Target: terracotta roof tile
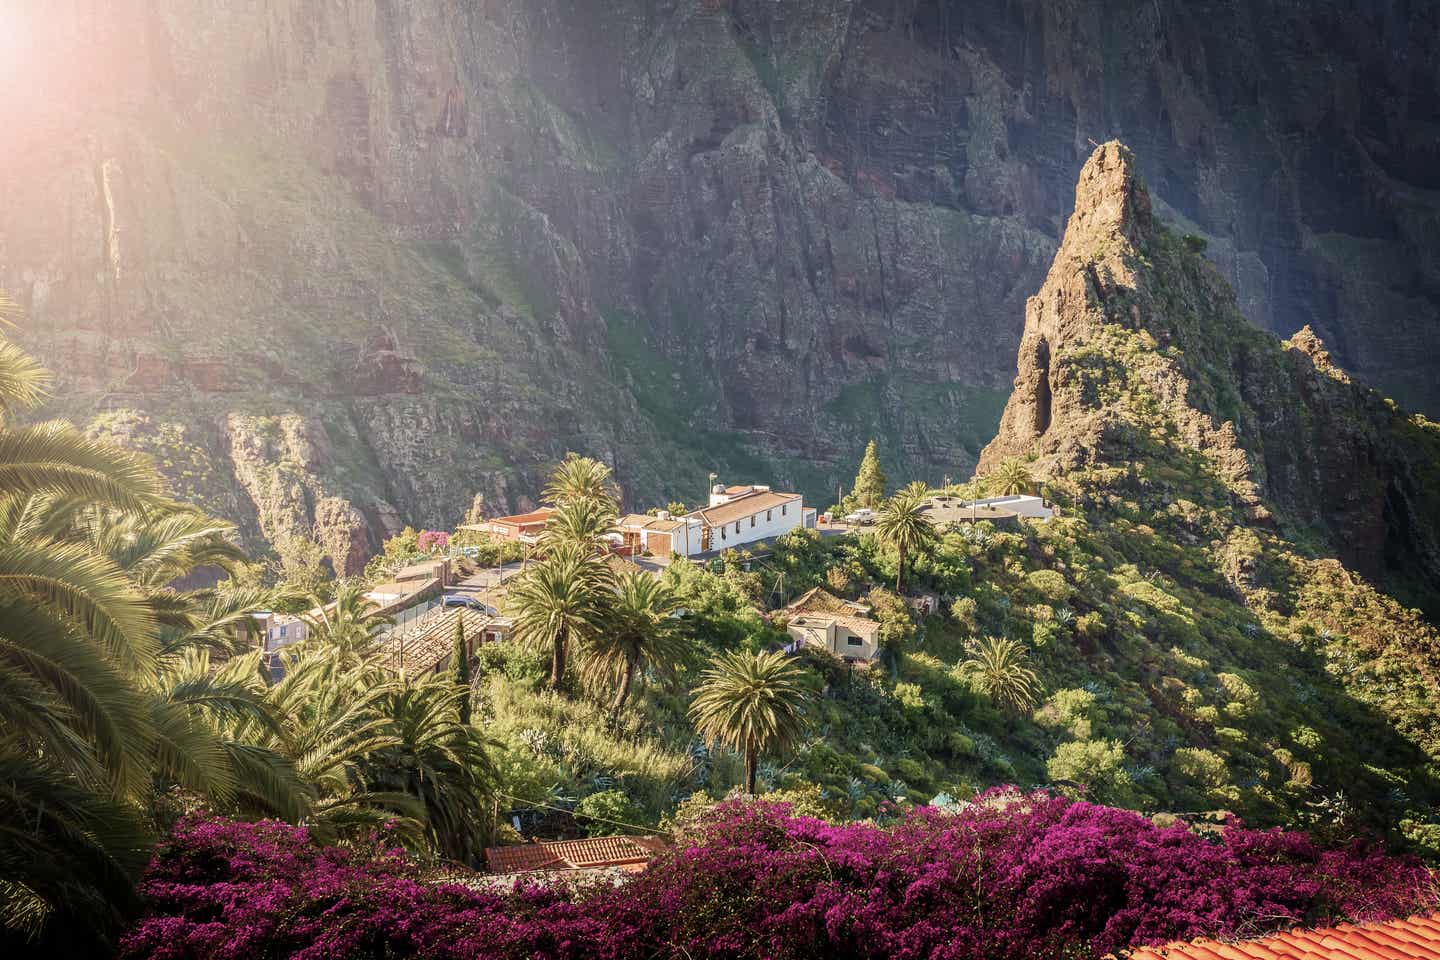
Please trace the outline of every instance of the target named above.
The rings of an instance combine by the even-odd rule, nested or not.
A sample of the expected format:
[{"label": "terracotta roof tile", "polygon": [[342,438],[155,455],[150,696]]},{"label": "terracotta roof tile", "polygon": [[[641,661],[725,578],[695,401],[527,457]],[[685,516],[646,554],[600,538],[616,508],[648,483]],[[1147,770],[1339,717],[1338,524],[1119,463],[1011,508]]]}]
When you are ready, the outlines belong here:
[{"label": "terracotta roof tile", "polygon": [[690,516],[700,515],[710,526],[720,526],[742,520],[764,510],[777,508],[800,499],[800,494],[765,491],[740,496],[726,503],[694,511]]},{"label": "terracotta roof tile", "polygon": [[590,869],[604,867],[641,868],[667,846],[663,838],[651,836],[641,837],[614,836],[558,841],[547,841],[486,849],[486,862],[492,874],[504,874],[543,870]]},{"label": "terracotta roof tile", "polygon": [[1126,955],[1129,960],[1440,960],[1440,913],[1401,920],[1360,925],[1345,923],[1332,927],[1309,930],[1298,928],[1256,940],[1228,942],[1205,939],[1159,947],[1140,948]]}]

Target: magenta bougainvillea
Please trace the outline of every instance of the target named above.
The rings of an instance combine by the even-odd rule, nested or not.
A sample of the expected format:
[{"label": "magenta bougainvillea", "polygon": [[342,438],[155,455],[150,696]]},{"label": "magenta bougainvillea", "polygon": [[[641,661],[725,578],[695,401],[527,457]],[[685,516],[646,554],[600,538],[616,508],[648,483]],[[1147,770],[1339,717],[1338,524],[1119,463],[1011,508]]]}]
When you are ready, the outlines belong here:
[{"label": "magenta bougainvillea", "polygon": [[449,548],[449,534],[443,531],[425,530],[418,533],[416,542],[418,550],[423,553],[431,553],[440,552]]},{"label": "magenta bougainvillea", "polygon": [[1382,919],[1435,908],[1436,896],[1430,872],[1419,862],[1359,844],[1325,851],[1303,834],[1229,827],[1205,836],[1181,826],[1159,827],[1138,814],[1041,794],[994,791],[958,813],[918,810],[890,828],[792,817],[782,805],[729,803],[637,878],[619,886],[547,888],[519,883],[489,892],[428,881],[422,867],[384,845],[344,848],[315,846],[303,829],[274,824],[187,819],[160,849],[142,888],[150,912],[123,941],[121,955],[130,958],[396,957],[473,958],[928,958],[942,960],[1099,957],[1124,946],[1206,935],[1258,934],[1284,925],[1336,919]]}]

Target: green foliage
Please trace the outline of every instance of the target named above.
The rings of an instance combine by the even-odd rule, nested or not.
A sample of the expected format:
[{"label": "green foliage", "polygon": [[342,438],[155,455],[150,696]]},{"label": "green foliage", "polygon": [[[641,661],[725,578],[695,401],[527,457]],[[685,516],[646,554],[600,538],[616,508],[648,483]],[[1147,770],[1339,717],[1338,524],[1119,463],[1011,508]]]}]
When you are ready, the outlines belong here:
[{"label": "green foliage", "polygon": [[761,753],[782,751],[794,745],[808,728],[806,712],[813,695],[806,683],[802,670],[782,654],[738,651],[719,656],[705,672],[690,710],[697,731],[709,744],[723,744],[743,754],[745,760],[747,793],[755,793],[757,761]]},{"label": "green foliage", "polygon": [[637,807],[624,791],[616,789],[597,791],[585,797],[576,805],[575,814],[589,837],[633,834],[645,818],[644,811]]},{"label": "green foliage", "polygon": [[876,442],[872,439],[868,443],[857,472],[852,494],[854,502],[859,506],[876,509],[886,497],[887,480],[879,459]]},{"label": "green foliage", "polygon": [[1086,789],[1088,798],[1102,803],[1124,805],[1133,802],[1133,783],[1124,766],[1126,758],[1121,744],[1115,740],[1098,740],[1078,739],[1059,744],[1046,764],[1047,775],[1054,781],[1067,781],[1079,784]]}]

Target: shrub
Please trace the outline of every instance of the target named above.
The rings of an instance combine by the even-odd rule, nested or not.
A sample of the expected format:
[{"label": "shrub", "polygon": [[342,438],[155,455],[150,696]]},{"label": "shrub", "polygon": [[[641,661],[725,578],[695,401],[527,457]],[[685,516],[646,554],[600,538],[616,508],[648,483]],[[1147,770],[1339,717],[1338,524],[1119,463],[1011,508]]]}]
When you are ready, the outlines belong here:
[{"label": "shrub", "polygon": [[794,813],[784,804],[727,802],[712,810],[646,872],[625,883],[540,886],[524,880],[484,888],[443,881],[398,850],[376,842],[343,848],[318,846],[301,827],[187,818],[159,848],[141,886],[148,913],[120,943],[120,958],[380,957],[581,959],[638,957],[925,958],[964,960],[1099,956],[1134,945],[1207,935],[1254,934],[1304,921],[1375,920],[1435,909],[1436,897],[1423,864],[1356,844],[1325,850],[1303,834],[1226,827],[1212,840],[1177,824],[1161,827],[1138,814],[1048,795],[1002,788],[950,813],[922,807],[887,828],[867,823],[833,824]]},{"label": "shrub", "polygon": [[645,815],[623,790],[610,789],[593,793],[581,799],[575,810],[576,817],[583,824],[587,834],[591,837],[624,834],[634,832],[633,826],[641,822]]}]

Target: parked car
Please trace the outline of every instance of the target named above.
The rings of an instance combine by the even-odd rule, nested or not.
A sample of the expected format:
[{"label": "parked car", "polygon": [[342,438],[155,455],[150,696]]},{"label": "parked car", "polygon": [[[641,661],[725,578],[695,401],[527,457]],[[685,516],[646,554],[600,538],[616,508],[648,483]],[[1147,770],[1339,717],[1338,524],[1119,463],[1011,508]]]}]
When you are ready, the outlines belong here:
[{"label": "parked car", "polygon": [[486,604],[478,598],[463,594],[451,594],[444,597],[443,601],[444,607],[464,607],[484,611],[488,609]]},{"label": "parked car", "polygon": [[860,508],[855,511],[847,515],[843,518],[845,523],[852,525],[857,525],[861,526],[871,524],[875,522],[875,512],[869,508]]}]

